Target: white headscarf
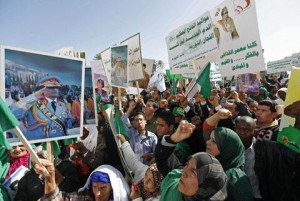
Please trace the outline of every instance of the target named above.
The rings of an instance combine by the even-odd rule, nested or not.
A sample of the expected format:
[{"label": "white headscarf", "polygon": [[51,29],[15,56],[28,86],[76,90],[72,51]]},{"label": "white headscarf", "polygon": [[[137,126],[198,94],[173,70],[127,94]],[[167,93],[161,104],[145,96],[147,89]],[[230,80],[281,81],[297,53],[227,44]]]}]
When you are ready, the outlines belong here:
[{"label": "white headscarf", "polygon": [[85,128],[89,131],[89,135],[83,140],[79,138],[79,142],[80,140],[89,151],[93,152],[97,145],[97,141],[98,131],[96,125],[86,125]]},{"label": "white headscarf", "polygon": [[118,170],[113,167],[109,165],[101,165],[92,172],[86,182],[84,186],[77,191],[79,192],[83,191],[87,189],[90,183],[91,176],[93,173],[98,171],[101,172],[108,174],[111,184],[113,191],[113,200],[116,201],[129,201],[130,199],[130,189],[123,176]]}]

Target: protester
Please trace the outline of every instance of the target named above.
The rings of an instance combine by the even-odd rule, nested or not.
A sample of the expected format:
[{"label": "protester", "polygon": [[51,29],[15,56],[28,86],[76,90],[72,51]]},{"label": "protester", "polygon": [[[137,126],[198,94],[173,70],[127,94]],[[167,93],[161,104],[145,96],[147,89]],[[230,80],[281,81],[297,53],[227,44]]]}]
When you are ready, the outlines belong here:
[{"label": "protester", "polygon": [[125,160],[128,165],[129,169],[131,170],[134,175],[133,181],[137,184],[138,189],[133,189],[131,193],[131,196],[132,200],[138,201],[140,197],[143,200],[149,200],[153,201],[155,200],[159,200],[161,191],[160,186],[160,184],[163,179],[163,175],[159,172],[157,168],[156,163],[152,164],[149,166],[142,163],[136,158],[135,154],[131,148],[129,143],[125,138],[123,135],[118,135],[118,137],[122,143],[121,148],[122,151],[124,155]]},{"label": "protester", "polygon": [[252,189],[247,176],[243,171],[244,166],[245,162],[244,149],[243,145],[240,139],[236,133],[232,130],[227,128],[221,127],[215,128],[220,119],[225,119],[232,115],[229,110],[220,109],[217,113],[205,120],[203,128],[204,136],[207,140],[206,145],[206,151],[216,157],[220,162],[228,178],[228,201],[234,200],[238,201],[241,200],[245,201],[249,200],[249,201],[253,200],[252,193]]},{"label": "protester", "polygon": [[156,149],[155,154],[158,169],[165,177],[161,185],[161,200],[202,200],[216,200],[223,201],[227,196],[227,178],[220,163],[212,155],[202,152],[190,156],[184,168],[182,169],[183,165],[179,161],[173,153],[173,151],[177,143],[191,136],[195,127],[195,126],[183,120],[174,134],[170,136],[164,136],[159,142]]}]

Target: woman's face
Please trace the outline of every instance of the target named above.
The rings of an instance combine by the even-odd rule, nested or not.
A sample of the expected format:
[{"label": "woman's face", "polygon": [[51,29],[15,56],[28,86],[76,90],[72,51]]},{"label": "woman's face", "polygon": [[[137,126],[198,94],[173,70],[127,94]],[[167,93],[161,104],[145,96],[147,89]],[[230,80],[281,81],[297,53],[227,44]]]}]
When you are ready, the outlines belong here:
[{"label": "woman's face", "polygon": [[216,142],[215,139],[214,131],[212,131],[210,135],[210,139],[206,142],[206,152],[216,157],[217,156],[220,154],[220,150],[219,150]]},{"label": "woman's face", "polygon": [[14,158],[20,158],[26,155],[27,153],[27,151],[25,147],[21,146],[15,146],[11,151],[10,149],[11,156]]},{"label": "woman's face", "polygon": [[95,200],[98,201],[109,201],[111,190],[112,192],[112,188],[110,183],[96,182],[94,183],[93,184],[93,193],[95,197]]},{"label": "woman's face", "polygon": [[199,187],[198,181],[197,170],[196,161],[194,158],[190,158],[183,169],[182,174],[180,178],[179,184],[179,188],[178,186],[180,192],[187,196],[191,196],[195,195],[198,190],[198,185]]},{"label": "woman's face", "polygon": [[155,191],[156,188],[155,187],[154,179],[152,171],[149,169],[148,169],[145,174],[144,179],[144,188],[146,191],[151,193]]},{"label": "woman's face", "polygon": [[101,82],[97,82],[97,87],[98,89],[102,89],[103,87],[102,83]]}]

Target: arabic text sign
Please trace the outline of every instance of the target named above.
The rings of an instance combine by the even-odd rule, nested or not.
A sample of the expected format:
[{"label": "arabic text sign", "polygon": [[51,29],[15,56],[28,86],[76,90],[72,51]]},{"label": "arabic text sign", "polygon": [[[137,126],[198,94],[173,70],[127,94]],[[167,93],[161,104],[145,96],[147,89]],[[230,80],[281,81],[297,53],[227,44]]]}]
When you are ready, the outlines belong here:
[{"label": "arabic text sign", "polygon": [[128,45],[128,60],[127,64],[128,74],[128,81],[134,81],[142,79],[144,79],[144,77],[142,63],[141,49],[140,42],[140,35],[139,33],[137,34],[122,42],[121,41],[121,45]]},{"label": "arabic text sign", "polygon": [[255,1],[227,0],[210,11],[211,13],[215,33],[219,47],[217,60],[219,64],[222,76],[229,76],[241,74],[257,72],[262,70],[265,67],[258,28],[255,5]]},{"label": "arabic text sign", "polygon": [[217,44],[213,30],[213,27],[211,21],[209,12],[203,13],[203,15],[189,23],[182,26],[171,32],[166,39],[167,46],[168,50],[169,62],[172,73],[180,73],[185,72],[189,68],[188,61],[196,58],[207,53],[217,49]]}]

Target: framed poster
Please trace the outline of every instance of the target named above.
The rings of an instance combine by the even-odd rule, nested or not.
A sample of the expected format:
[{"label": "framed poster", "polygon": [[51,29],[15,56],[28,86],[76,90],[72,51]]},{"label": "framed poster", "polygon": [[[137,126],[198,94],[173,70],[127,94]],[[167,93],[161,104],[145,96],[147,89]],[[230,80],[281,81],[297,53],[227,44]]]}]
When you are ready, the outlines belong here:
[{"label": "framed poster", "polygon": [[[82,110],[83,106],[83,97],[84,59],[59,56],[52,54],[10,47],[1,46],[1,83],[0,87],[1,95],[5,100],[12,112],[20,122],[19,127],[29,142],[32,143],[64,139],[77,137],[81,134],[83,119],[83,114]],[[12,145],[20,143],[13,130],[5,132],[8,140]]]}]

